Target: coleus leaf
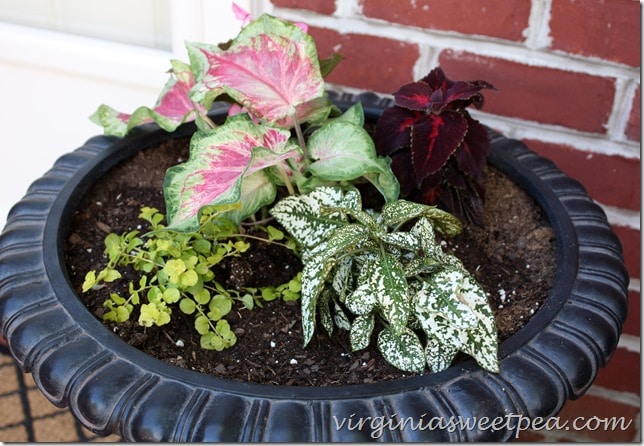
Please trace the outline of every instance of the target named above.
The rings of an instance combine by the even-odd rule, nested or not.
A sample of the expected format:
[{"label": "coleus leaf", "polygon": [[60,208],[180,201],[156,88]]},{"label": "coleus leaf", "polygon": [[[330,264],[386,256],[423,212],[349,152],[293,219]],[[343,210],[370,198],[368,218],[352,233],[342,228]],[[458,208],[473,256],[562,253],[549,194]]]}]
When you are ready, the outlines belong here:
[{"label": "coleus leaf", "polygon": [[208,91],[223,91],[254,115],[281,128],[292,128],[296,122],[318,122],[325,119],[331,109],[331,103],[325,96],[324,83],[313,38],[298,27],[280,19],[265,14],[244,27],[226,50],[210,45],[188,44],[192,62],[199,67],[206,66],[204,75],[199,77],[199,82],[194,91],[196,100],[203,98]]},{"label": "coleus leaf", "polygon": [[391,168],[400,182],[401,196],[410,200],[431,204],[437,204],[472,223],[482,224],[482,201],[484,197],[484,188],[480,176],[486,164],[489,141],[485,128],[471,118],[465,107],[473,105],[480,109],[484,101],[481,90],[495,87],[484,81],[450,81],[441,69],[437,67],[421,80],[402,86],[394,95],[395,105],[382,113],[377,123],[374,138],[378,154],[392,156]]},{"label": "coleus leaf", "polygon": [[467,122],[460,112],[446,110],[440,115],[428,114],[417,121],[412,128],[411,150],[413,167],[418,188],[421,184],[423,179],[430,175],[435,173],[445,165],[448,159],[462,143],[467,132]]},{"label": "coleus leaf", "polygon": [[447,78],[441,67],[437,67],[418,82],[429,86],[429,90],[422,90],[426,97],[426,104],[425,109],[434,112],[440,112],[445,108],[455,109],[464,108],[471,104],[479,108],[483,105],[483,97],[480,91],[487,88],[495,89],[490,83],[481,80],[467,81],[453,81]]},{"label": "coleus leaf", "polygon": [[411,110],[401,107],[394,106],[384,110],[379,119],[374,134],[374,140],[379,153],[385,155],[391,155],[398,150],[411,145],[411,129],[418,119],[424,116],[424,112]]},{"label": "coleus leaf", "polygon": [[131,114],[121,113],[106,105],[101,105],[98,110],[89,118],[94,122],[104,127],[105,133],[119,136],[123,136],[134,127],[144,123],[155,122],[163,129],[167,131],[174,131],[181,123],[194,120],[198,113],[205,114],[205,108],[200,104],[192,102],[189,94],[195,82],[190,66],[177,60],[172,60],[171,76],[162,91],[154,108],[142,106],[137,109]]},{"label": "coleus leaf", "polygon": [[432,95],[434,88],[425,82],[420,81],[418,82],[414,82],[403,85],[394,95],[395,101],[398,106],[411,110],[427,112],[431,103]]},{"label": "coleus leaf", "polygon": [[190,143],[190,156],[187,162],[172,167],[167,171],[164,187],[169,228],[180,230],[196,228],[199,210],[205,205],[238,203],[241,196],[242,182],[244,177],[290,158],[300,156],[299,148],[288,144],[290,133],[286,131],[253,123],[246,113],[229,118],[225,125],[220,126],[208,132],[201,132],[194,135]]},{"label": "coleus leaf", "polygon": [[478,121],[472,118],[468,113],[465,117],[467,121],[468,129],[462,144],[456,151],[455,155],[458,165],[459,170],[466,173],[470,178],[477,178],[480,174],[485,162],[489,149],[489,136],[486,128]]}]

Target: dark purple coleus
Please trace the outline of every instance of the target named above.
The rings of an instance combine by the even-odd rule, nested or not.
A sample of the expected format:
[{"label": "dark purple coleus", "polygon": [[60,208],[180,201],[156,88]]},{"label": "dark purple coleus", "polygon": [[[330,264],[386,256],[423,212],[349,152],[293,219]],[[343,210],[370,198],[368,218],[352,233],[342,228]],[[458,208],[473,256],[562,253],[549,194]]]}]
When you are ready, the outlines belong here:
[{"label": "dark purple coleus", "polygon": [[437,67],[421,80],[404,85],[394,95],[395,105],[384,111],[377,123],[374,138],[378,154],[392,157],[392,168],[401,185],[401,196],[414,201],[440,206],[458,216],[476,224],[482,224],[482,204],[484,197],[482,176],[489,147],[489,138],[485,127],[470,116],[465,108],[471,105],[481,109],[484,99],[481,90],[494,87],[486,81],[450,81],[441,68]]}]

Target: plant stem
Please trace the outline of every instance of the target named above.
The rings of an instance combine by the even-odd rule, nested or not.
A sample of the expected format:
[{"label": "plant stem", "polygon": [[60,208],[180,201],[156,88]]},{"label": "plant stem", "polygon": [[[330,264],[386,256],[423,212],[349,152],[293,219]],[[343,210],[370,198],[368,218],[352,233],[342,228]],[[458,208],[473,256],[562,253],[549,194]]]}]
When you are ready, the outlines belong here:
[{"label": "plant stem", "polygon": [[297,136],[298,142],[302,150],[304,157],[305,160],[308,160],[308,152],[302,129],[295,115],[293,117],[295,131]]},{"label": "plant stem", "polygon": [[289,195],[295,195],[295,190],[292,184],[284,166],[283,162],[279,162],[281,163],[276,164],[277,170],[279,171],[280,175],[282,178],[288,191]]},{"label": "plant stem", "polygon": [[202,117],[203,121],[212,129],[216,128],[217,126],[210,118],[207,114],[203,114]]},{"label": "plant stem", "polygon": [[252,227],[250,226],[262,225],[266,224],[274,220],[274,217],[270,216],[260,220],[254,220],[251,222],[242,221],[240,226]]},{"label": "plant stem", "polygon": [[235,237],[248,238],[264,242],[266,243],[278,245],[284,247],[288,249],[292,249],[290,247],[283,243],[278,242],[273,240],[271,240],[261,237],[251,235],[247,234],[233,234],[229,236],[231,237]]}]

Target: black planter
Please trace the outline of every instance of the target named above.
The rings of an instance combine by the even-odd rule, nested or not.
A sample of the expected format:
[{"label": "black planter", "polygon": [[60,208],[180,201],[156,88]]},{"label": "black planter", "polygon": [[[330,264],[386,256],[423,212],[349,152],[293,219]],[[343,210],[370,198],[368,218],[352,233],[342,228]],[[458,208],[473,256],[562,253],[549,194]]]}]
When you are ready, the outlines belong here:
[{"label": "black planter", "polygon": [[[100,136],[91,139],[77,150],[60,158],[49,172],[33,183],[25,197],[13,207],[0,240],[0,331],[7,339],[11,352],[23,370],[32,373],[40,390],[58,407],[68,406],[82,423],[97,434],[117,433],[129,441],[362,441],[376,439],[391,441],[460,441],[513,439],[518,423],[525,427],[530,418],[555,416],[567,400],[581,396],[592,383],[600,367],[605,366],[616,347],[626,314],[628,276],[623,263],[620,243],[608,224],[603,211],[588,197],[582,186],[519,142],[493,133],[490,161],[527,190],[544,211],[556,233],[557,270],[552,292],[539,312],[524,327],[500,346],[501,374],[486,373],[472,359],[436,374],[383,383],[319,388],[275,386],[226,381],[165,364],[126,344],[98,321],[81,302],[69,283],[61,249],[74,208],[95,178],[138,151],[171,137],[190,134],[195,127],[186,124],[171,136],[149,124],[124,139]],[[357,99],[362,101],[368,116],[376,117],[389,102],[367,93],[358,97],[333,95],[339,105],[346,106]],[[458,419],[476,423],[473,428],[449,423]],[[395,428],[402,420],[407,422],[406,428]]]}]

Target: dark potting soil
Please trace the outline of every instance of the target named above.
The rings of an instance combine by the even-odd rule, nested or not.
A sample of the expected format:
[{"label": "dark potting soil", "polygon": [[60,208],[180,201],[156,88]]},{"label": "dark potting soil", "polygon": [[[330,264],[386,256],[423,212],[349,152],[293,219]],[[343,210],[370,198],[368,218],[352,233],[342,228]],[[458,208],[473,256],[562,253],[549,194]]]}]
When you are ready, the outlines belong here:
[{"label": "dark potting soil", "polygon": [[[138,313],[133,313],[131,321],[120,324],[105,322],[106,326],[128,343],[159,360],[198,372],[241,381],[284,385],[317,386],[368,383],[411,376],[386,363],[374,346],[355,352],[351,351],[347,332],[338,331],[330,338],[320,326],[307,348],[302,348],[299,302],[271,301],[251,311],[238,306],[226,317],[239,338],[234,346],[221,352],[203,350],[199,346],[199,336],[194,328],[194,318],[175,309],[170,323],[161,327],[144,328],[137,325]],[[490,167],[487,172],[485,227],[468,227],[456,238],[446,241],[446,247],[457,255],[485,289],[495,315],[500,341],[506,339],[523,326],[539,309],[549,292],[555,272],[554,235],[541,211],[527,195],[505,176]],[[95,183],[78,206],[68,233],[65,255],[69,276],[79,297],[99,320],[104,312],[103,303],[111,291],[126,295],[128,280],[139,282],[133,272],[126,272],[123,279],[98,290],[80,293],[86,271],[102,269],[107,261],[103,254],[105,237],[109,232],[122,233],[147,224],[136,217],[143,206],[155,207],[164,212],[162,186],[166,168],[187,159],[187,139],[170,141],[157,148],[144,151],[113,169]],[[229,262],[217,272],[219,281],[229,287],[275,285],[288,281],[301,267],[299,259],[288,250],[255,242],[247,255]]]}]

